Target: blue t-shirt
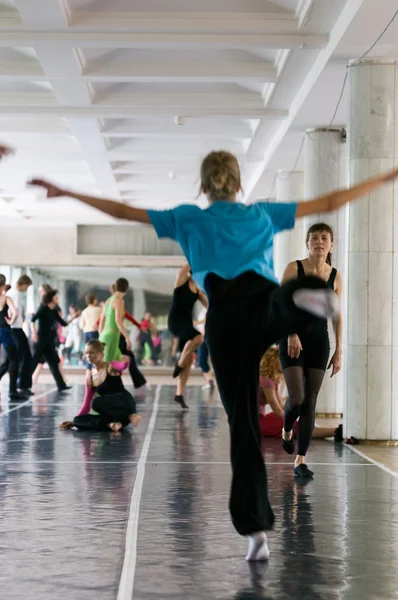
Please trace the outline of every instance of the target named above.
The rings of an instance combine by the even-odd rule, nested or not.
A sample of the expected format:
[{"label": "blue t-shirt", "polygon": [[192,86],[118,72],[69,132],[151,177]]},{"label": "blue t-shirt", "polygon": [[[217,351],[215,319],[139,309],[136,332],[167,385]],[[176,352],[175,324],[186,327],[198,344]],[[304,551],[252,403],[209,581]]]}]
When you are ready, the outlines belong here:
[{"label": "blue t-shirt", "polygon": [[226,201],[216,201],[205,210],[193,205],[182,205],[172,210],[160,211],[148,210],[148,214],[159,238],[171,238],[179,243],[192,270],[194,280],[203,290],[207,274],[214,273],[225,279],[230,280],[248,271],[253,271],[267,279],[276,282],[273,263],[273,236],[279,232],[294,227],[297,203],[260,202],[249,205]]}]

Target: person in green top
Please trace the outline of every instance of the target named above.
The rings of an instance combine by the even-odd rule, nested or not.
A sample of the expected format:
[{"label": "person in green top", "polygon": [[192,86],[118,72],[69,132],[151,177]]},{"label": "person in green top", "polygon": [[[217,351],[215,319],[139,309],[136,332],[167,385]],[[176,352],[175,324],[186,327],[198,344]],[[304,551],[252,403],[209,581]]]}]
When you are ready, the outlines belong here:
[{"label": "person in green top", "polygon": [[119,361],[122,355],[119,346],[120,336],[123,335],[126,341],[127,350],[131,351],[132,345],[127,331],[124,325],[124,321],[125,307],[124,298],[129,288],[129,282],[123,278],[119,278],[114,285],[114,293],[106,302],[100,319],[99,330],[100,333],[99,340],[105,343],[104,356],[104,362]]}]

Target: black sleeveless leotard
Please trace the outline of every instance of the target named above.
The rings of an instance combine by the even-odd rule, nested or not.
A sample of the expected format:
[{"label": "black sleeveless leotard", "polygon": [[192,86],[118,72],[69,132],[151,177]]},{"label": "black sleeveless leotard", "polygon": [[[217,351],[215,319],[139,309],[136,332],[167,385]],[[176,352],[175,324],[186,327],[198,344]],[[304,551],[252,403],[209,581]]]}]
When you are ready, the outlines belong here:
[{"label": "black sleeveless leotard", "polygon": [[179,349],[182,351],[186,343],[201,334],[193,326],[193,322],[192,313],[194,305],[199,298],[199,294],[190,291],[189,280],[182,285],[174,289],[172,304],[168,319],[168,327],[172,334],[179,338]]},{"label": "black sleeveless leotard", "polygon": [[106,395],[119,394],[127,391],[124,386],[121,376],[115,375],[111,375],[107,372],[105,380],[97,386],[92,386],[96,393],[102,396]]},{"label": "black sleeveless leotard", "polygon": [[[328,324],[326,319],[314,319],[313,325],[308,329],[304,331],[296,331],[299,337],[303,348],[300,354],[299,358],[292,358],[288,356],[288,338],[283,338],[280,342],[279,347],[280,359],[283,370],[289,367],[297,366],[306,369],[310,368],[317,369],[326,370],[328,363],[330,351],[330,345],[328,331]],[[334,290],[335,279],[338,271],[333,267],[330,276],[327,282],[328,287]],[[301,261],[297,261],[298,273],[298,278],[304,277],[305,273],[303,265]]]}]

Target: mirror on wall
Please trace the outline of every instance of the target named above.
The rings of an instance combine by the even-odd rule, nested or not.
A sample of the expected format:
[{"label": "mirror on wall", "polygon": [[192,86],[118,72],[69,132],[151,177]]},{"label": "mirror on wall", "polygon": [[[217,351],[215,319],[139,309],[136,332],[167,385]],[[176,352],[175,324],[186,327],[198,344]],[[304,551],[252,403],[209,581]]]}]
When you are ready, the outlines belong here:
[{"label": "mirror on wall", "polygon": [[[40,305],[40,287],[44,282],[59,291],[59,306],[63,316],[82,310],[86,307],[86,298],[88,294],[94,295],[98,306],[102,306],[110,295],[109,288],[117,279],[123,277],[129,281],[129,290],[125,297],[125,309],[139,324],[149,312],[152,325],[152,344],[142,344],[140,329],[128,320],[125,321],[137,360],[140,364],[155,366],[172,366],[173,337],[167,329],[167,320],[171,305],[177,269],[168,268],[106,267],[76,266],[54,266],[26,265],[16,266],[0,265],[0,272],[6,276],[7,282],[14,286],[21,274],[28,274],[33,283],[24,296],[24,330],[31,339],[30,326],[30,319]],[[80,320],[78,317],[73,325],[59,331],[59,353],[66,366],[84,369],[83,350],[84,346],[83,333],[80,327]]]}]

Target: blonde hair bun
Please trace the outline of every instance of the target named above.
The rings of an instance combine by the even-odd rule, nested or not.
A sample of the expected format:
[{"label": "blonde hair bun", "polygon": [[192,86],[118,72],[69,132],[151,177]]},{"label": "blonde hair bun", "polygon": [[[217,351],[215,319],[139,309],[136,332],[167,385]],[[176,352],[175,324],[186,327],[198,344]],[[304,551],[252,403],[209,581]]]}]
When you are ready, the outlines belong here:
[{"label": "blonde hair bun", "polygon": [[225,151],[213,151],[204,158],[201,167],[201,191],[207,194],[211,200],[227,200],[235,197],[236,193],[240,190],[241,186],[240,170],[238,162],[235,156],[229,152]]}]

